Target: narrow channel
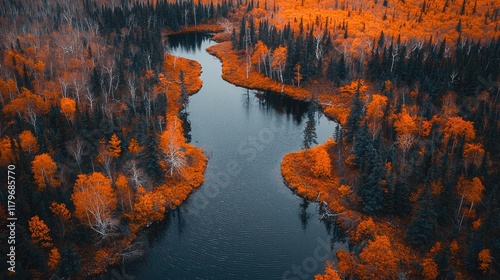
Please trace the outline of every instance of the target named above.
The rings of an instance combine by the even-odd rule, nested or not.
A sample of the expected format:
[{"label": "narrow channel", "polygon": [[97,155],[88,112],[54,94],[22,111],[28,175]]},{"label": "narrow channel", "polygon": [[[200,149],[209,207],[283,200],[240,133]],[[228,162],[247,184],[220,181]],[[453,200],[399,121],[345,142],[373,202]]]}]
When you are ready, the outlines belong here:
[{"label": "narrow channel", "polygon": [[204,50],[214,43],[205,33],[191,33],[170,38],[170,50],[174,55],[196,60],[202,64],[203,88],[190,99],[188,110],[193,144],[204,149],[209,159],[204,184],[184,203],[169,215],[166,221],[152,230],[149,235],[151,247],[145,258],[132,273],[138,279],[170,279],[174,280],[209,279],[219,280],[232,279],[314,279],[314,274],[323,272],[326,255],[331,259],[338,248],[347,246],[341,241],[336,226],[319,221],[317,203],[306,203],[285,186],[280,171],[280,163],[286,153],[299,150],[316,135],[316,142],[321,143],[334,133],[336,124],[318,112],[308,114],[309,103],[296,101],[281,95],[265,93],[234,86],[221,79],[221,62]]}]

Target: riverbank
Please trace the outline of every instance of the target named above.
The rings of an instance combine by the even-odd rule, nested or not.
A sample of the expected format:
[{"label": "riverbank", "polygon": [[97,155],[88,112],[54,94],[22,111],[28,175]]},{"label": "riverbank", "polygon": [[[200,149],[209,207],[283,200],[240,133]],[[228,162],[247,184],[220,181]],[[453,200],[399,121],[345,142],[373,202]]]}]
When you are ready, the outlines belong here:
[{"label": "riverbank", "polygon": [[[330,140],[310,149],[290,153],[284,156],[281,166],[282,175],[287,185],[299,195],[312,201],[316,201],[325,206],[325,211],[322,215],[322,219],[332,220],[342,228],[348,236],[353,249],[349,251],[340,250],[336,252],[337,261],[332,268],[338,270],[341,275],[355,275],[361,279],[397,279],[397,271],[405,270],[407,275],[417,277],[422,274],[411,265],[421,260],[419,254],[407,246],[404,240],[406,224],[405,219],[390,217],[375,217],[361,213],[358,204],[361,199],[356,195],[351,186],[343,182],[354,180],[357,175],[356,171],[346,165],[344,170],[340,173],[338,154],[338,144]],[[377,259],[376,254],[382,254],[387,256],[383,259]],[[350,174],[351,178],[345,178],[346,174]]]},{"label": "riverbank", "polygon": [[[172,54],[201,62],[203,67],[202,79],[204,84],[200,92],[189,100],[189,117],[192,127],[191,135],[193,144],[201,147],[210,153],[210,162],[205,173],[205,180],[202,187],[189,196],[188,200],[169,215],[169,219],[154,226],[148,232],[154,242],[144,261],[139,264],[136,270],[129,268],[128,272],[136,275],[138,279],[166,278],[171,279],[190,279],[194,278],[230,280],[239,275],[246,279],[280,279],[292,264],[299,263],[311,254],[318,245],[317,239],[328,240],[330,234],[318,217],[314,204],[307,206],[301,205],[302,199],[284,187],[282,175],[277,171],[283,155],[300,148],[302,141],[300,137],[306,128],[304,121],[308,106],[302,102],[296,102],[285,96],[269,97],[264,101],[260,94],[247,94],[246,89],[236,87],[221,78],[222,65],[204,50],[215,43],[204,36],[187,35],[171,37]],[[324,118],[314,126],[319,142],[327,140],[332,124]],[[324,262],[318,263],[318,268],[309,274],[310,278],[324,270]],[[301,219],[297,219],[297,208],[305,215]],[[259,146],[253,147],[253,137],[257,137]],[[165,224],[165,228],[156,233]]]},{"label": "riverbank", "polygon": [[[382,253],[375,252],[378,245],[389,257],[382,261],[366,258],[359,258],[357,253],[340,250],[336,253],[338,260],[336,267],[342,275],[356,275],[363,278],[369,275],[374,275],[373,266],[381,278],[395,278],[397,269],[408,268],[407,273],[411,275],[421,275],[421,271],[416,271],[409,268],[411,263],[419,260],[416,253],[405,244],[404,235],[408,220],[399,218],[393,220],[385,218],[376,218],[362,213],[359,207],[360,198],[346,182],[356,182],[359,175],[355,168],[342,160],[348,157],[350,147],[344,147],[340,152],[338,145],[332,139],[313,148],[297,152],[290,153],[284,156],[281,166],[282,175],[287,185],[299,195],[312,201],[316,200],[325,206],[326,211],[321,218],[335,220],[348,235],[356,251],[367,252],[363,255]],[[248,79],[244,61],[241,54],[233,50],[230,42],[223,42],[206,49],[209,53],[219,58],[222,63],[222,75],[223,79],[236,85],[253,89],[274,91],[282,93],[296,99],[316,102],[328,118],[336,120],[345,127],[349,114],[353,97],[357,92],[363,93],[362,99],[366,101],[374,91],[374,86],[362,80],[355,80],[350,83],[337,88],[330,88],[324,83],[314,87],[318,92],[313,98],[311,85],[304,88],[281,84],[253,70],[248,72]],[[382,266],[387,269],[381,271]]]},{"label": "riverbank", "polygon": [[[217,36],[223,41],[208,48],[207,52],[219,58],[222,64],[222,76],[224,80],[235,85],[252,89],[281,93],[298,100],[316,102],[325,115],[329,118],[338,121],[342,126],[346,123],[352,98],[359,86],[363,91],[372,86],[363,81],[356,80],[334,90],[330,86],[331,82],[323,81],[319,82],[315,81],[302,87],[294,86],[280,83],[254,70],[253,68],[249,70],[247,79],[247,73],[243,56],[240,52],[233,50],[231,42],[224,40],[225,36]],[[313,92],[315,93],[313,98]]]},{"label": "riverbank", "polygon": [[[113,266],[128,259],[135,260],[147,250],[139,240],[144,237],[145,229],[153,223],[164,219],[168,211],[176,209],[180,204],[184,202],[191,193],[204,182],[204,172],[208,161],[201,149],[187,142],[183,128],[183,124],[180,115],[185,106],[188,96],[197,93],[201,88],[203,83],[200,77],[202,69],[200,64],[195,61],[167,54],[163,66],[163,72],[158,75],[158,80],[153,89],[156,95],[165,94],[168,102],[164,119],[165,123],[165,128],[159,137],[158,148],[169,157],[160,164],[165,173],[165,183],[158,186],[139,186],[134,196],[130,202],[130,207],[122,214],[127,221],[129,230],[128,235],[119,240],[114,245],[104,246],[96,253],[92,251],[89,246],[81,256],[89,256],[83,261],[82,270],[85,275],[95,275],[105,273]],[[120,269],[113,269],[113,274],[116,278],[120,271],[124,271],[122,266]],[[174,170],[173,164],[177,166]]]},{"label": "riverbank", "polygon": [[[168,99],[166,114],[166,128],[161,135],[159,143],[160,149],[167,153],[173,154],[181,164],[177,169],[173,170],[169,167],[165,166],[165,170],[170,168],[171,172],[166,172],[166,182],[149,192],[150,198],[158,201],[164,201],[166,206],[158,208],[157,213],[148,213],[148,216],[143,213],[134,213],[131,217],[131,222],[132,233],[136,232],[147,224],[163,219],[166,210],[177,208],[189,195],[192,191],[203,183],[207,159],[203,154],[202,150],[186,142],[186,140],[181,119],[179,115],[184,108],[187,95],[192,95],[199,91],[203,84],[200,77],[202,71],[201,66],[198,62],[184,58],[166,54],[163,70],[163,74],[159,74],[159,82],[155,87],[155,91],[160,94],[166,94]],[[154,209],[149,209],[149,211],[154,211]],[[143,203],[150,203],[146,201]]]}]

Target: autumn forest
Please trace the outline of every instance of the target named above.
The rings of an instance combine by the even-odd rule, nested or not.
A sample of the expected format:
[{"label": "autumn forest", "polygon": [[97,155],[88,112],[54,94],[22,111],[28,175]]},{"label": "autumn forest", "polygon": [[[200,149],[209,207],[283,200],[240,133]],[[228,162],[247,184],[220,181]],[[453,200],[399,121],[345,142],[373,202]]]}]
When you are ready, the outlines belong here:
[{"label": "autumn forest", "polygon": [[[1,279],[121,279],[111,272],[142,261],[149,252],[140,240],[153,228],[205,187],[212,154],[203,144],[191,139],[190,99],[211,81],[201,80],[206,64],[170,53],[172,35],[196,33],[208,35],[214,43],[206,50],[222,68],[222,78],[230,84],[276,97],[285,97],[305,103],[305,130],[301,147],[283,155],[275,166],[281,181],[306,205],[317,205],[317,219],[323,225],[333,224],[343,232],[346,248],[332,250],[317,274],[285,273],[277,279],[497,279],[500,272],[500,109],[500,2],[493,0],[210,0],[120,1],[116,0],[42,1],[0,0],[0,203]],[[314,131],[316,114],[322,114],[339,125],[330,127],[328,140],[317,143]],[[266,274],[259,279],[276,279]],[[313,253],[305,252],[301,260]]]}]

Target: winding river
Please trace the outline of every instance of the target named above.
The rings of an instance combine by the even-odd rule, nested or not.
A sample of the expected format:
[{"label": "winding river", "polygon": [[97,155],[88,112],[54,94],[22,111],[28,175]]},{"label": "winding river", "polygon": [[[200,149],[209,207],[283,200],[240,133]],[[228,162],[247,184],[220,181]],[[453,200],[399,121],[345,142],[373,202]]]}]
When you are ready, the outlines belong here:
[{"label": "winding river", "polygon": [[281,158],[287,153],[298,150],[305,145],[323,142],[334,133],[336,124],[318,112],[311,111],[307,103],[293,100],[284,96],[241,88],[228,83],[221,78],[221,65],[219,60],[204,50],[215,42],[201,32],[170,37],[170,51],[175,55],[195,60],[201,63],[203,86],[199,92],[190,98],[188,118],[191,124],[191,142],[204,150],[209,159],[204,184],[176,210],[170,213],[164,223],[153,226],[148,236],[150,247],[144,261],[126,270],[138,279],[215,279],[219,280],[232,279],[295,279],[314,279],[314,274],[323,272],[326,258],[333,259],[335,250],[346,246],[335,225],[323,223],[319,219],[317,203],[307,203],[285,186],[280,171]]}]

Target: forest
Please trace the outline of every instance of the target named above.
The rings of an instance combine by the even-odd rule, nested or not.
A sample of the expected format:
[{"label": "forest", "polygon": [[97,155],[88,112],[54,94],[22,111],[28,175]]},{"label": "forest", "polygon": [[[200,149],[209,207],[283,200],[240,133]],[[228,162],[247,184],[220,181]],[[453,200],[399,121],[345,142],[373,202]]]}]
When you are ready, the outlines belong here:
[{"label": "forest", "polygon": [[[142,231],[181,205],[203,182],[208,159],[201,148],[190,142],[189,97],[202,87],[200,63],[170,54],[168,35],[198,31],[211,32],[218,43],[206,50],[222,62],[222,78],[233,84],[252,89],[267,90],[308,102],[313,110],[319,110],[340,124],[327,142],[314,146],[314,139],[304,144],[303,149],[286,155],[281,163],[281,173],[288,186],[300,196],[322,204],[322,219],[337,223],[350,238],[349,250],[334,251],[336,261],[328,261],[324,273],[314,276],[316,280],[347,279],[497,279],[500,269],[500,172],[500,147],[495,143],[500,136],[500,7],[496,1],[478,0],[330,0],[272,1],[262,0],[144,1],[84,0],[71,3],[63,1],[28,1],[0,0],[0,170],[3,182],[0,194],[1,275],[21,279],[82,279],[105,274],[114,264],[135,262],[147,253],[137,240]],[[13,247],[15,268],[9,264]]]}]

